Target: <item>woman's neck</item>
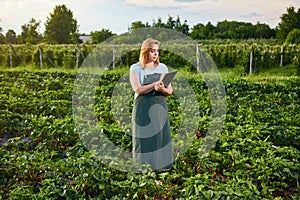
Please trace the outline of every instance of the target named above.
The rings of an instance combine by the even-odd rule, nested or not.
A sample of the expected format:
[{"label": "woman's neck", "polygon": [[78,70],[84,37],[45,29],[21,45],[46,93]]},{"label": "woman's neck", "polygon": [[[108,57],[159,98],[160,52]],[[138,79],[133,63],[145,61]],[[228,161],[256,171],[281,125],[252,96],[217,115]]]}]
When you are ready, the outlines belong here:
[{"label": "woman's neck", "polygon": [[156,66],[155,66],[154,62],[150,62],[150,63],[145,64],[145,69],[149,70],[153,70]]}]

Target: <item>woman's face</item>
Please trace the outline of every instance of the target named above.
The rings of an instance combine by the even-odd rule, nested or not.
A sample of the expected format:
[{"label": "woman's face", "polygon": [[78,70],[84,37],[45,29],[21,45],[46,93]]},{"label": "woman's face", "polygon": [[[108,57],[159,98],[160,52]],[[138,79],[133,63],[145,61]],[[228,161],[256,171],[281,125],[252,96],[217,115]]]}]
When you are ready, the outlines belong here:
[{"label": "woman's face", "polygon": [[159,50],[159,46],[156,44],[155,43],[149,53],[149,57],[150,61],[149,59],[150,62],[155,62],[158,58]]}]

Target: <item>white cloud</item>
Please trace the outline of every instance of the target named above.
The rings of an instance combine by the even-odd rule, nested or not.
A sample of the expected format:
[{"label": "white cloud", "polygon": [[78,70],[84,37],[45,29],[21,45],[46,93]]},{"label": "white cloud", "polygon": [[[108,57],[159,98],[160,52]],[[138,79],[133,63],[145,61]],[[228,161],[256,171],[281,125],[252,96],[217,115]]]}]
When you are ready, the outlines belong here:
[{"label": "white cloud", "polygon": [[125,0],[126,3],[142,7],[157,8],[165,8],[180,7],[189,6],[193,6],[198,3],[202,1],[203,0],[162,0],[164,1],[160,0]]},{"label": "white cloud", "polygon": [[174,0],[177,2],[196,2],[201,1],[203,0]]},{"label": "white cloud", "polygon": [[[21,26],[27,23],[28,23],[31,18],[38,20],[44,21],[51,8],[51,4],[49,4],[49,1],[45,0],[5,0],[0,3],[1,10],[0,15],[0,26],[3,27],[4,31],[7,31],[8,29],[12,29],[19,33],[21,29]],[[41,24],[42,28],[43,24]]]},{"label": "white cloud", "polygon": [[46,19],[55,6],[65,4],[73,13],[78,22],[80,32],[87,33],[104,28],[116,33],[126,32],[128,27],[134,21],[152,22],[160,17],[166,21],[169,15],[174,17],[179,16],[181,20],[185,20],[189,23],[190,27],[198,23],[206,23],[209,21],[215,24],[216,22],[226,20],[246,21],[254,23],[259,22],[268,24],[273,28],[280,22],[280,15],[286,12],[286,8],[292,5],[299,9],[300,5],[300,0],[289,0],[289,3],[285,0],[254,0],[250,1],[232,0],[115,0],[111,1],[97,0],[83,0],[85,1],[74,0],[0,0],[0,5],[1,9],[0,16],[0,25],[4,30],[4,34],[8,29],[12,29],[19,33],[22,25],[28,23],[30,18],[41,20],[41,29],[43,30]]}]

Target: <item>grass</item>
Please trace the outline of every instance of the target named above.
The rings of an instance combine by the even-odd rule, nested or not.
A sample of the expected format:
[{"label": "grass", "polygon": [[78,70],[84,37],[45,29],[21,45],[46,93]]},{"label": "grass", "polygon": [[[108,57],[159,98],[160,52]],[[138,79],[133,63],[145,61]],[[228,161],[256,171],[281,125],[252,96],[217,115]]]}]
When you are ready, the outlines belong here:
[{"label": "grass", "polygon": [[244,72],[244,67],[227,68],[221,69],[219,71],[223,79],[223,80],[234,79],[238,79],[242,78],[253,81],[258,82],[274,81],[275,80],[277,81],[289,79],[289,78],[298,76],[297,75],[297,67],[294,65],[286,65],[288,66],[284,66],[266,70],[265,71],[257,72],[252,73],[251,75]]},{"label": "grass", "polygon": [[39,72],[59,72],[72,73],[76,73],[78,72],[78,68],[73,68],[75,69],[61,67],[53,68],[49,68],[45,67],[41,69],[38,67],[34,65],[28,65],[24,66],[12,67],[12,68],[4,66],[0,66],[0,70],[5,71],[22,71]]},{"label": "grass", "polygon": [[[243,66],[239,66],[234,68],[226,68],[218,69],[219,73],[221,76],[223,80],[241,79],[245,79],[257,82],[262,82],[286,80],[292,77],[296,77],[297,75],[297,67],[294,65],[288,65],[286,66],[278,67],[259,72],[255,72],[250,75],[250,74],[245,73],[245,69]],[[11,67],[0,66],[0,70],[7,71],[25,71],[23,70],[34,72],[56,72],[75,73],[75,74],[78,72],[79,68],[72,68],[74,69],[61,67],[55,68],[46,68],[41,69],[37,66],[31,65],[27,65],[25,66],[21,66],[10,68]],[[190,72],[186,72],[181,70],[179,70],[182,75],[186,74],[186,73],[191,75]]]}]

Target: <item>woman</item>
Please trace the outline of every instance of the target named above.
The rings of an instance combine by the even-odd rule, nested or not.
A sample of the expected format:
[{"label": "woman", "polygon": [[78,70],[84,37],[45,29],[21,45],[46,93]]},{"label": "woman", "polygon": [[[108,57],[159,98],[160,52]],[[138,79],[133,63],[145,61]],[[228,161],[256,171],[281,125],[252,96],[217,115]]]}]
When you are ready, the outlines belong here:
[{"label": "woman", "polygon": [[168,72],[168,67],[164,64],[159,62],[159,48],[160,42],[151,38],[145,40],[142,44],[140,52],[139,62],[131,66],[130,71],[130,79],[131,85],[135,93],[135,98],[134,103],[132,120],[133,124],[133,159],[139,164],[148,164],[154,170],[165,168],[171,168],[173,165],[173,158],[171,137],[170,130],[170,124],[168,114],[168,107],[166,99],[166,96],[171,95],[173,93],[171,83],[169,86],[165,87],[159,77],[155,80],[149,81],[149,77],[154,78],[150,75],[157,74],[163,74]]}]

